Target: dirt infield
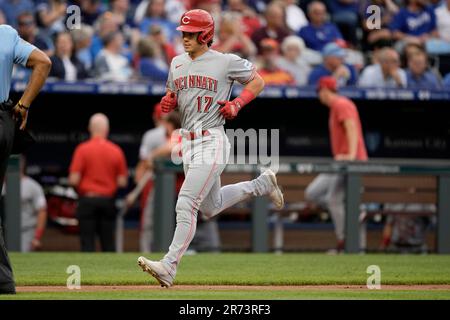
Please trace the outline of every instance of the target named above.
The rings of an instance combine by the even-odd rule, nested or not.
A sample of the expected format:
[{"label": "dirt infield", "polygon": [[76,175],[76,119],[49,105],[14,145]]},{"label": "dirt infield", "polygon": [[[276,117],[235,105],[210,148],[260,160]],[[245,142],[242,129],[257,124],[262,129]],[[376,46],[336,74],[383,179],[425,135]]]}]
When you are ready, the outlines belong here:
[{"label": "dirt infield", "polygon": [[[155,285],[150,285],[146,286],[142,285],[104,286],[94,285],[87,285],[78,290],[71,290],[64,286],[20,286],[16,288],[16,292],[65,292],[72,291],[95,292],[142,291],[162,290],[181,291],[201,290],[206,291],[225,291],[232,290],[255,291],[317,291],[358,290],[368,290],[366,286],[358,285],[309,285],[301,286],[297,285],[289,286],[282,286],[278,285],[272,286],[250,286],[228,285],[176,285],[168,289]],[[405,291],[416,290],[450,290],[450,285],[382,285],[381,290],[390,291],[407,290]]]}]

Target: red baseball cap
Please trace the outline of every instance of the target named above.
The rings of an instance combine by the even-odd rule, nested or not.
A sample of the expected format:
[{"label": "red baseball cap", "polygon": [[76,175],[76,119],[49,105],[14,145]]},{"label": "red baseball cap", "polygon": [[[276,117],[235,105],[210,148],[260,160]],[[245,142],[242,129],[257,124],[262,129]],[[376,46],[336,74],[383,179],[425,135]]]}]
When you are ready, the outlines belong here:
[{"label": "red baseball cap", "polygon": [[155,104],[153,111],[153,115],[152,113],[153,118],[155,118],[159,120],[162,118],[162,110],[161,105],[162,104],[159,103]]},{"label": "red baseball cap", "polygon": [[335,78],[331,76],[324,76],[319,79],[316,90],[318,91],[324,88],[328,89],[332,91],[337,92],[337,82]]}]

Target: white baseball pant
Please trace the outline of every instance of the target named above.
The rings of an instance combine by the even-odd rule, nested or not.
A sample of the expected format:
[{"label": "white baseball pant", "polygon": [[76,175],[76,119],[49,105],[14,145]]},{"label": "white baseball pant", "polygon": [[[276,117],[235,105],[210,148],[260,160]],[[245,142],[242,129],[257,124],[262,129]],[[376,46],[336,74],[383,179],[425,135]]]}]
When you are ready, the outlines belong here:
[{"label": "white baseball pant", "polygon": [[183,255],[189,246],[196,232],[197,214],[199,209],[206,217],[210,218],[239,202],[255,196],[265,195],[272,191],[272,187],[266,178],[259,177],[253,180],[221,187],[220,176],[226,166],[230,151],[230,144],[223,127],[208,129],[209,135],[190,140],[183,135],[182,144],[183,165],[185,174],[185,179],[180,191],[176,205],[176,227],[173,239],[168,252],[161,261],[166,267],[171,276],[175,278],[177,267]]},{"label": "white baseball pant", "polygon": [[[319,174],[310,184],[305,191],[305,197],[307,201],[317,204],[324,208],[328,209],[333,221],[335,228],[335,233],[338,240],[344,240],[345,236],[345,201],[344,176],[337,174]],[[359,228],[360,238],[360,249],[366,249],[366,228],[365,223],[361,223]]]}]

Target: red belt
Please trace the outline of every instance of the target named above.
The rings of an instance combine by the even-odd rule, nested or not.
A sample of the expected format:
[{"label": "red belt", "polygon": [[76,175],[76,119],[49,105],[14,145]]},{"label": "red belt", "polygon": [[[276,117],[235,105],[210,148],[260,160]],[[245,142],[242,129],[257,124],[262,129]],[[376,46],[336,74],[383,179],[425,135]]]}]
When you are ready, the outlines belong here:
[{"label": "red belt", "polygon": [[205,136],[209,136],[210,134],[211,133],[207,130],[203,130],[202,129],[201,134],[199,134],[195,132],[186,132],[182,135],[187,139],[190,140],[194,140],[201,137]]}]

